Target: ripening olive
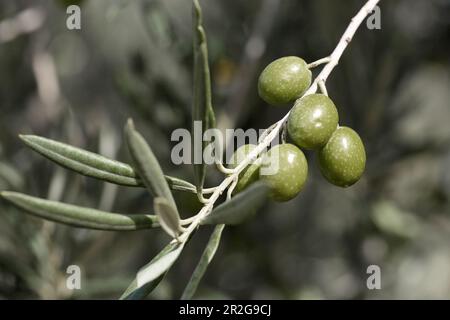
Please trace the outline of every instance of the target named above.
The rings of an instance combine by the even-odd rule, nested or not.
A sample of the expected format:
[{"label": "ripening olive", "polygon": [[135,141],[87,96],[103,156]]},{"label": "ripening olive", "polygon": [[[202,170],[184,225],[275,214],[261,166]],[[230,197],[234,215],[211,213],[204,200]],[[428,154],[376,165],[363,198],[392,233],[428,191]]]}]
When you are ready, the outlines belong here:
[{"label": "ripening olive", "polygon": [[271,198],[276,201],[287,201],[295,197],[302,189],[306,181],[308,172],[308,165],[304,154],[299,148],[292,144],[281,144],[273,147],[269,151],[263,158],[263,163],[260,169],[260,174],[261,180],[267,183],[271,191]]},{"label": "ripening olive", "polygon": [[[237,193],[243,190],[251,184],[259,179],[259,167],[256,163],[252,163],[247,166],[244,170],[240,172],[237,185],[234,190],[234,193]],[[235,168],[246,158],[248,154],[256,148],[256,146],[252,144],[246,144],[248,145],[243,145],[236,150],[230,159],[230,163],[229,164],[230,168]]]},{"label": "ripening olive", "polygon": [[258,81],[258,91],[261,98],[271,105],[280,106],[293,102],[303,94],[311,84],[311,72],[307,67],[306,62],[301,58],[293,56],[288,56],[277,59],[268,65],[262,72]]},{"label": "ripening olive", "polygon": [[325,178],[331,183],[342,187],[346,187],[350,186],[359,180],[365,169],[366,155],[362,140],[356,132],[350,128],[346,127],[339,127],[333,134],[323,149],[320,150],[318,154],[320,169]]},{"label": "ripening olive", "polygon": [[334,104],[330,98],[322,94],[312,94],[301,98],[294,106],[289,116],[287,126],[288,132],[290,137],[297,146],[308,149],[317,149],[323,147],[328,141],[338,125],[338,113]]}]

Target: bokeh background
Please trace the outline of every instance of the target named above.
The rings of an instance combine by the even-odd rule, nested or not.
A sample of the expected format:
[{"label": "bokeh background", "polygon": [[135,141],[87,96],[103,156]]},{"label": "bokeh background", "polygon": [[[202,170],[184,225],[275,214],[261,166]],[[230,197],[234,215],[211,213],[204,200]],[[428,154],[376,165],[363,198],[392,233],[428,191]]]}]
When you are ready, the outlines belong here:
[{"label": "bokeh background", "polygon": [[[362,137],[368,153],[367,170],[361,181],[347,190],[330,185],[319,174],[314,153],[307,152],[311,172],[305,190],[294,200],[284,204],[268,203],[256,218],[240,226],[226,228],[221,245],[198,291],[197,298],[294,299],[371,299],[450,298],[450,0],[381,0],[381,30],[369,30],[363,24],[327,83],[329,92],[339,109],[341,124],[353,127]],[[122,129],[127,118],[131,117],[154,149],[166,172],[192,181],[192,169],[188,166],[175,166],[170,163],[171,133],[175,128],[189,128],[192,85],[191,15],[190,0],[86,0],[81,3],[81,30],[70,31],[66,27],[66,1],[5,0],[0,2],[0,190],[13,190],[51,199],[125,213],[147,212],[153,205],[145,190],[120,187],[76,175],[51,163],[24,146],[16,136],[20,133],[32,133],[62,141],[127,162],[129,158],[123,145]],[[202,0],[208,39],[215,106],[219,128],[264,128],[282,117],[288,109],[268,107],[256,94],[257,77],[267,63],[280,56],[299,55],[310,61],[329,55],[350,20],[364,1],[230,0]],[[31,217],[0,200],[0,299],[40,299],[117,298],[132,279],[138,269],[152,258],[170,239],[163,232],[156,230],[122,233],[91,231],[59,225]],[[205,227],[198,232],[165,279],[149,298],[155,299],[179,298],[198,260],[212,229]],[[66,268],[73,263],[82,268],[82,290],[68,291],[65,286]],[[368,290],[366,269],[372,263],[381,267],[382,290]],[[192,196],[176,193],[184,217],[193,214],[198,206]],[[221,177],[213,169],[209,171],[207,186],[216,185]]]}]

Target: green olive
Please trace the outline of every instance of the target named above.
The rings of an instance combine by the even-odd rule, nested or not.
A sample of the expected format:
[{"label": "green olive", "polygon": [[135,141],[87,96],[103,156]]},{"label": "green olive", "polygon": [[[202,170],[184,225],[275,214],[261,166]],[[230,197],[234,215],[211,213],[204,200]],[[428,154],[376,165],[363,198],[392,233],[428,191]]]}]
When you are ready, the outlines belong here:
[{"label": "green olive", "polygon": [[356,132],[350,128],[346,127],[339,127],[333,134],[323,149],[320,150],[318,154],[320,169],[325,178],[331,183],[343,187],[347,187],[352,185],[358,181],[364,172],[366,160],[366,154],[362,140]]},{"label": "green olive", "polygon": [[[241,171],[239,175],[238,182],[234,190],[234,193],[238,193],[246,188],[251,184],[259,179],[259,167],[256,163],[252,163],[247,167],[242,171]],[[243,145],[236,150],[230,159],[229,168],[235,168],[246,158],[248,154],[256,148],[256,146],[252,144],[246,144],[248,145]]]},{"label": "green olive", "polygon": [[312,94],[301,98],[294,106],[289,116],[287,126],[288,132],[290,137],[297,146],[308,149],[317,149],[323,147],[328,141],[338,125],[338,113],[336,107],[330,98],[322,94]]},{"label": "green olive", "polygon": [[258,81],[258,90],[260,97],[268,103],[275,106],[281,106],[294,101],[301,96],[311,84],[311,72],[307,67],[306,62],[301,58],[293,56],[288,56],[277,59],[268,65],[262,72]]},{"label": "green olive", "polygon": [[267,183],[271,191],[271,198],[276,201],[287,201],[295,197],[302,189],[306,181],[308,173],[308,165],[304,154],[299,148],[292,144],[280,144],[270,149],[263,159],[263,164],[260,169],[260,174],[261,180]]}]

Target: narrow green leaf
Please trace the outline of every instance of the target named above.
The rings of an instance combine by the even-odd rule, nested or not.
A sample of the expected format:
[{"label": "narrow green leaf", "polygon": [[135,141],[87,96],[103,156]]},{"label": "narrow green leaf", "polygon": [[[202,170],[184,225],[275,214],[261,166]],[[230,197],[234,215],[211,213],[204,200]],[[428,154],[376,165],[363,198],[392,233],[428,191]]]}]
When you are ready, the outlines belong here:
[{"label": "narrow green leaf", "polygon": [[137,132],[134,127],[133,121],[129,118],[125,130],[125,135],[128,147],[132,158],[135,164],[136,169],[147,188],[155,197],[161,197],[166,198],[173,207],[177,208],[168,184],[158,161],[152,151],[150,147],[140,133]]},{"label": "narrow green leaf", "polygon": [[196,291],[200,282],[204,275],[209,264],[212,260],[218,248],[223,230],[226,225],[220,224],[222,225],[217,225],[212,233],[200,259],[182,295],[181,299],[184,300],[192,299],[192,298]]},{"label": "narrow green leaf", "polygon": [[[121,185],[128,186],[138,186],[143,187],[145,186],[132,167],[127,164],[107,158],[101,155],[91,152],[60,142],[42,137],[33,135],[20,135],[19,137],[23,140],[25,144],[35,151],[61,166],[86,176]],[[189,192],[196,193],[196,187],[192,184],[181,179],[169,176],[165,176],[168,183],[171,189]]]},{"label": "narrow green leaf", "polygon": [[[121,296],[120,299],[134,300],[138,299],[142,299],[146,297],[160,282],[164,278],[165,272],[163,275],[153,281],[148,283],[138,288],[136,277]],[[174,244],[170,243],[150,261],[147,265],[149,265],[163,256],[172,249]]]},{"label": "narrow green leaf", "polygon": [[60,165],[84,175],[110,182],[122,185],[131,186],[143,185],[138,179],[133,169],[128,165],[102,156],[70,145],[35,135],[19,135],[25,144],[37,152]]},{"label": "narrow green leaf", "polygon": [[180,254],[185,244],[175,243],[170,243],[154,258],[146,265],[141,268],[134,280],[121,296],[120,299],[143,299],[158,285]]},{"label": "narrow green leaf", "polygon": [[202,224],[220,224],[235,225],[241,223],[256,213],[256,212],[264,203],[267,197],[268,191],[268,187],[262,182],[257,182],[245,190],[238,194],[230,200],[223,203],[215,208],[210,215],[207,216],[202,222]]},{"label": "narrow green leaf", "polygon": [[33,215],[52,221],[70,225],[72,226],[92,229],[118,231],[130,231],[151,228],[159,226],[156,215],[128,215],[106,212],[90,208],[82,207],[43,199],[15,192],[1,192],[1,196],[13,204],[17,207],[26,211]]},{"label": "narrow green leaf", "polygon": [[157,279],[167,271],[172,265],[176,261],[184,247],[184,243],[174,243],[171,247],[166,253],[162,255],[157,259],[153,261],[139,270],[136,277],[137,283],[137,288],[141,287],[146,284]]},{"label": "narrow green leaf", "polygon": [[[202,24],[202,11],[198,0],[193,0],[193,41],[194,63],[194,77],[193,100],[193,107],[192,111],[193,127],[194,134],[192,135],[193,139],[197,138],[195,134],[195,121],[201,121],[203,133],[210,128],[215,126],[215,118],[212,103],[210,72],[208,60],[208,51],[206,34]],[[206,168],[204,163],[198,164],[194,164],[195,179],[198,193],[201,196],[206,173]],[[196,143],[193,143],[194,148],[193,155],[200,154],[199,150],[195,150]],[[203,155],[203,151],[207,144],[203,141],[201,155]]]},{"label": "narrow green leaf", "polygon": [[154,209],[159,219],[160,226],[172,237],[176,239],[182,230],[180,222],[180,218],[176,208],[173,207],[166,198],[158,197],[154,199]]}]

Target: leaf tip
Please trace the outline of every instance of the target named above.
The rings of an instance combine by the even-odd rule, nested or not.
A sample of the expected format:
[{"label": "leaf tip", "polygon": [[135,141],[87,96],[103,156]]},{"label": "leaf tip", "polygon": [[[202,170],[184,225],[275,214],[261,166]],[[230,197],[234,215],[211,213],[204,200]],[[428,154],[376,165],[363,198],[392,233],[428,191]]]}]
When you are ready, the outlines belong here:
[{"label": "leaf tip", "polygon": [[128,118],[126,125],[126,128],[129,130],[135,130],[135,127],[134,122],[132,118]]},{"label": "leaf tip", "polygon": [[162,228],[172,237],[178,240],[178,236],[183,230],[180,224],[180,218],[177,209],[173,206],[169,200],[163,197],[156,197],[153,203],[154,209],[158,218],[158,220]]},{"label": "leaf tip", "polygon": [[19,139],[28,146],[31,147],[33,147],[36,143],[39,144],[39,142],[43,140],[43,138],[35,135],[23,134],[18,134]]},{"label": "leaf tip", "polygon": [[27,141],[28,143],[29,139],[30,135],[20,134],[18,134],[18,138],[22,140],[22,141],[26,143]]},{"label": "leaf tip", "polygon": [[1,191],[0,193],[0,197],[4,198],[5,200],[9,200],[14,196],[15,192],[9,191]]}]

